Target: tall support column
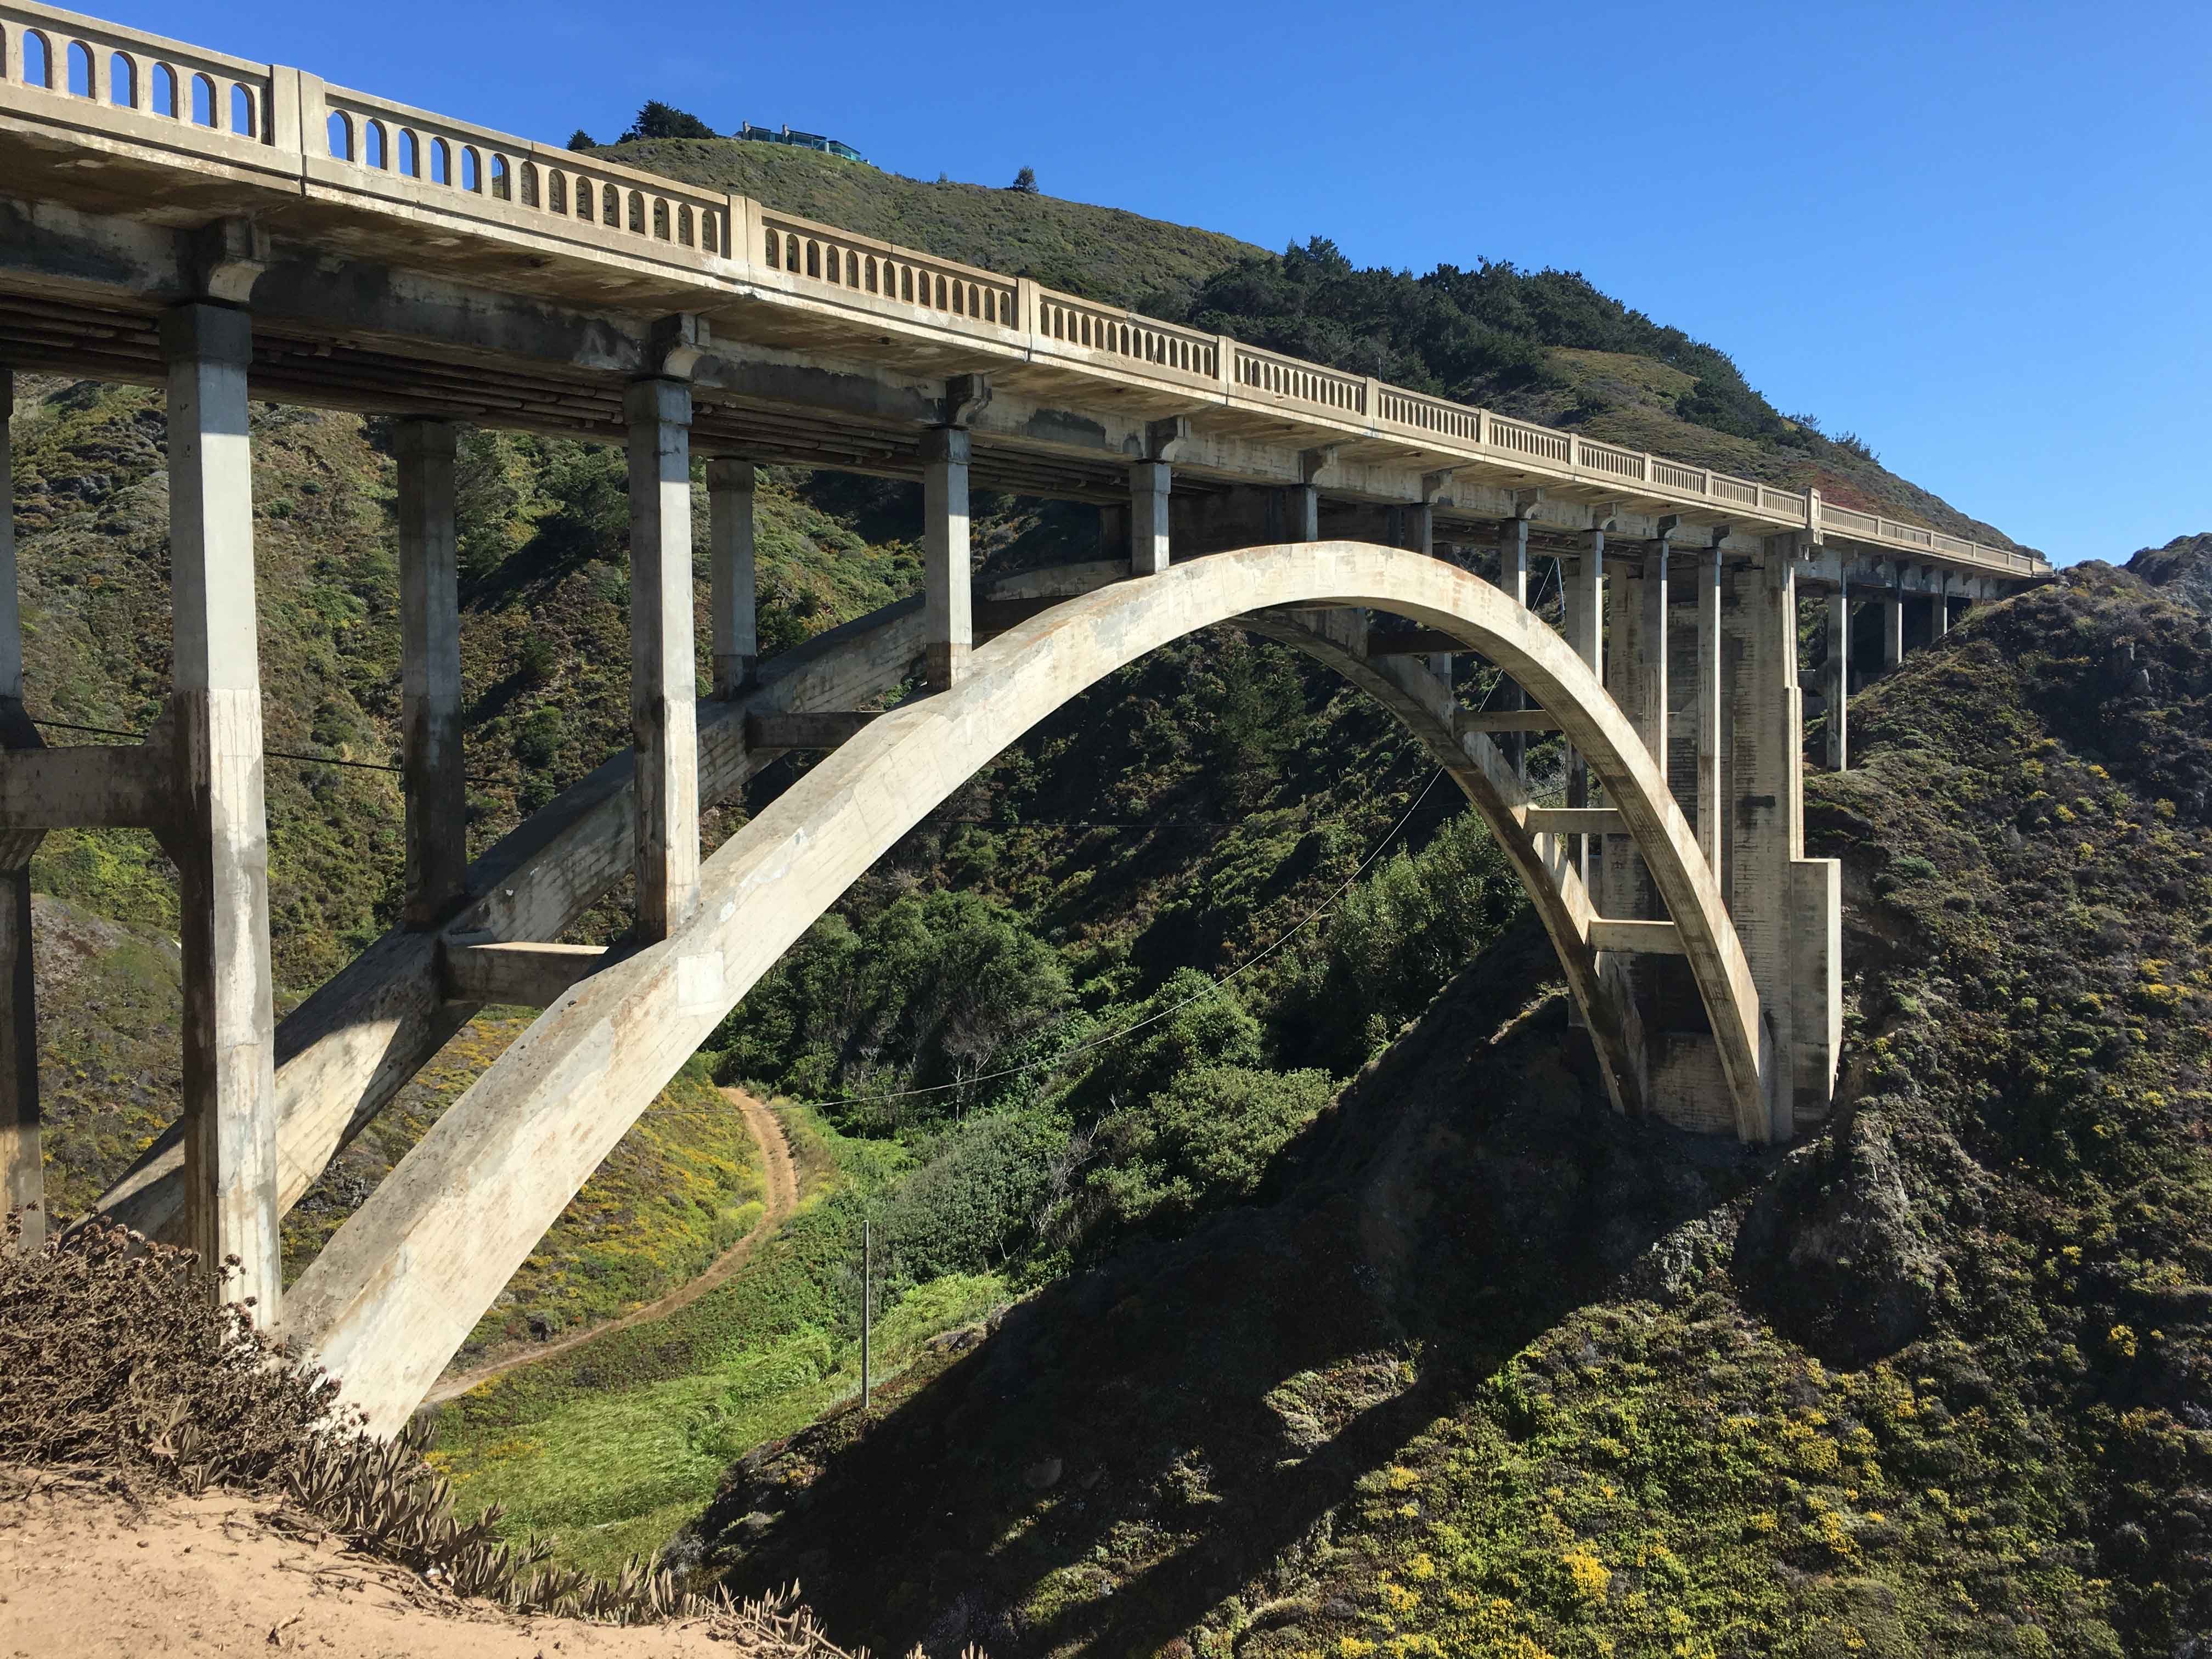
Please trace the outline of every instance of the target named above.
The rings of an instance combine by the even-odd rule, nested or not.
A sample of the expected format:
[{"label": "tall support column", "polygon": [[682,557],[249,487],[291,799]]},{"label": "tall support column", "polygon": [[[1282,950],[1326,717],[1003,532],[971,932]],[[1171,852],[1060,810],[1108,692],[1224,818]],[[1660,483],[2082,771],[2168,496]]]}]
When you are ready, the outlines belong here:
[{"label": "tall support column", "polygon": [[[1498,586],[1518,605],[1525,608],[1528,601],[1528,521],[1519,514],[1499,523]],[[1527,736],[1517,733],[1504,737],[1501,747],[1522,783],[1527,782]],[[1514,710],[1526,708],[1525,694],[1518,684],[1508,684],[1501,690],[1494,702],[1499,709]]]},{"label": "tall support column", "polygon": [[1830,770],[1846,770],[1849,763],[1848,705],[1850,692],[1850,605],[1847,579],[1839,573],[1837,588],[1829,599],[1826,623],[1827,661],[1826,666],[1827,715],[1824,746]]},{"label": "tall support column", "polygon": [[1935,640],[1943,638],[1949,630],[1948,576],[1944,571],[1937,570],[1933,573],[1933,593],[1930,602],[1930,639]]},{"label": "tall support column", "polygon": [[1721,637],[1723,558],[1721,535],[1717,535],[1700,557],[1697,579],[1696,791],[1696,832],[1700,850],[1717,878],[1723,872],[1723,836],[1722,769],[1724,733],[1722,702]]},{"label": "tall support column", "polygon": [[1170,501],[1171,497],[1172,466],[1165,462],[1144,461],[1130,466],[1131,510],[1130,568],[1133,577],[1159,574],[1169,568],[1170,558]]},{"label": "tall support column", "polygon": [[[1602,684],[1620,709],[1640,733],[1642,727],[1638,716],[1643,690],[1641,666],[1645,617],[1640,575],[1630,576],[1619,569],[1605,585],[1606,619],[1601,666]],[[1601,915],[1633,919],[1641,914],[1642,872],[1633,837],[1626,835],[1608,835],[1603,838],[1598,908]]]},{"label": "tall support column", "polygon": [[925,673],[933,690],[949,690],[962,678],[973,643],[969,528],[969,469],[972,446],[968,432],[956,428],[938,428],[923,434],[924,486]]},{"label": "tall support column", "polygon": [[[0,1010],[0,1215],[21,1211],[21,1249],[33,1252],[43,1245],[46,1234],[31,914],[30,857],[41,837],[31,832],[0,836],[0,993],[6,1000]],[[23,664],[13,519],[12,452],[7,426],[13,403],[13,370],[0,364],[0,748],[34,745],[38,738],[23,709]]]},{"label": "tall support column", "polygon": [[172,709],[178,764],[174,848],[179,868],[183,968],[184,1170],[186,1238],[207,1264],[238,1263],[227,1297],[256,1301],[255,1320],[264,1328],[278,1322],[281,1279],[262,716],[258,675],[247,384],[252,344],[251,319],[241,310],[196,302],[166,313],[160,331],[167,368],[173,684]]},{"label": "tall support column", "polygon": [[[1589,532],[1589,544],[1584,555],[1570,567],[1562,566],[1563,616],[1567,642],[1602,684],[1604,678],[1602,643],[1603,619],[1602,609],[1605,530],[1596,526]],[[1587,763],[1579,751],[1569,750],[1567,799],[1571,807],[1590,805]],[[1578,866],[1587,884],[1590,876],[1592,837],[1580,837]]]},{"label": "tall support column", "polygon": [[632,383],[626,398],[630,525],[631,714],[635,758],[636,924],[639,939],[648,943],[663,939],[691,914],[697,902],[700,864],[690,441],[692,404],[690,386],[678,380],[649,379]]},{"label": "tall support column", "polygon": [[403,756],[406,819],[404,925],[411,929],[426,930],[442,923],[465,896],[467,860],[455,501],[457,437],[452,422],[409,418],[397,428],[399,572],[401,593]]},{"label": "tall support column", "polygon": [[710,518],[710,606],[714,693],[720,698],[731,698],[756,683],[758,659],[755,523],[757,473],[753,462],[718,458],[707,464]]},{"label": "tall support column", "polygon": [[1885,669],[1893,669],[1901,665],[1905,653],[1905,598],[1897,566],[1890,566],[1891,584],[1883,599],[1883,651]]}]

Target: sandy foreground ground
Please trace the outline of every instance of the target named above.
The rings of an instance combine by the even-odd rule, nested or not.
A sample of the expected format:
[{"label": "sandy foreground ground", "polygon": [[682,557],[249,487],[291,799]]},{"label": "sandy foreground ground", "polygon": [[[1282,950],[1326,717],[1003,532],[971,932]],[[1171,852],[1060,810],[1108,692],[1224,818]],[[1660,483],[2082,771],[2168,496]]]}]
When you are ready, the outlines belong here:
[{"label": "sandy foreground ground", "polygon": [[231,1494],[157,1498],[142,1510],[117,1497],[77,1486],[49,1484],[27,1496],[20,1486],[0,1500],[0,1659],[154,1659],[163,1656],[312,1655],[322,1659],[645,1659],[648,1655],[734,1659],[744,1647],[713,1638],[704,1620],[630,1629],[513,1615],[445,1595],[406,1570],[359,1556],[299,1518],[279,1518],[274,1505]]}]

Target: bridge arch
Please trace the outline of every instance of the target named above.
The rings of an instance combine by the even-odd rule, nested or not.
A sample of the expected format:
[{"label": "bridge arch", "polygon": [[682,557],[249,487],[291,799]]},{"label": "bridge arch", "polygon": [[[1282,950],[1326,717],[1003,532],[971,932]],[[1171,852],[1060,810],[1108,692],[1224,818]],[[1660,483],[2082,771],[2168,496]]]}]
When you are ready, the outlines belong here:
[{"label": "bridge arch", "polygon": [[958,685],[880,717],[813,769],[705,862],[698,909],[667,939],[613,962],[568,991],[461,1096],[311,1264],[288,1298],[288,1328],[345,1381],[347,1397],[387,1431],[403,1421],[545,1230],[647,1103],[726,1012],[849,884],[969,778],[1040,720],[1116,669],[1195,629],[1273,610],[1349,605],[1393,612],[1449,633],[1496,662],[1553,715],[1607,790],[1668,908],[1705,1004],[1739,1124],[1763,1139],[1766,1066],[1758,997],[1718,888],[1662,776],[1626,718],[1565,641],[1524,606],[1454,565],[1406,550],[1342,541],[1266,546],[1210,556],[1057,604],[975,652]]}]

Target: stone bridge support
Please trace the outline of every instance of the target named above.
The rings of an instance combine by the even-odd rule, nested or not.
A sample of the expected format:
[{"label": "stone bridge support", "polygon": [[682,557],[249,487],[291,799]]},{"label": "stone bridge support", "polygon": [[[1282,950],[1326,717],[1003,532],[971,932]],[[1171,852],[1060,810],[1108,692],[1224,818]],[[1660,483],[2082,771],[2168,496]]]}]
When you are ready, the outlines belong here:
[{"label": "stone bridge support", "polygon": [[708,462],[707,471],[710,519],[710,602],[714,689],[718,698],[731,699],[755,684],[759,658],[757,617],[756,524],[756,465],[749,460],[718,459]]},{"label": "stone bridge support", "polygon": [[[0,1011],[0,1214],[21,1210],[21,1248],[35,1251],[46,1236],[31,914],[30,859],[42,838],[41,832],[0,830],[0,994],[6,1000]],[[7,427],[14,396],[13,371],[0,364],[0,750],[36,748],[40,741],[24,709],[23,660],[14,530],[12,449]]]},{"label": "stone bridge support", "polygon": [[252,320],[242,308],[194,302],[165,314],[160,333],[167,369],[174,690],[170,702],[176,761],[173,848],[180,872],[180,927],[184,962],[184,1181],[187,1242],[209,1262],[239,1260],[230,1297],[254,1301],[260,1323],[277,1322],[282,1287],[274,1091],[274,1023],[269,929],[262,713],[258,659],[247,373],[252,354]]}]

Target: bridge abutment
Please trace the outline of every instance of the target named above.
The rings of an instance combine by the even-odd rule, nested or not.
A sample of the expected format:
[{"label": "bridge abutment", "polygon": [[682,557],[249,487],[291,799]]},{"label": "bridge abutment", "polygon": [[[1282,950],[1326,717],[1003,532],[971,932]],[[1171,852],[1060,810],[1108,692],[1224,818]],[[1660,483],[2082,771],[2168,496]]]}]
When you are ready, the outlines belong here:
[{"label": "bridge abutment", "polygon": [[176,767],[171,842],[179,869],[183,988],[184,1189],[186,1241],[211,1265],[237,1258],[231,1298],[255,1302],[257,1323],[276,1324],[282,1289],[274,1074],[274,1022],[267,893],[267,837],[257,630],[247,375],[252,344],[249,314],[230,307],[193,302],[162,318],[160,337],[168,372],[168,445],[173,644],[173,728]]}]

